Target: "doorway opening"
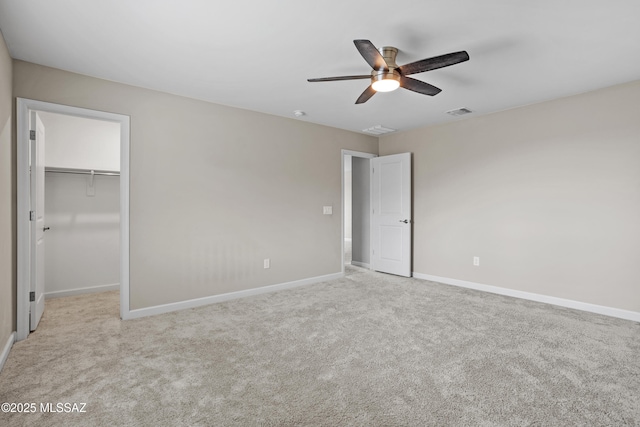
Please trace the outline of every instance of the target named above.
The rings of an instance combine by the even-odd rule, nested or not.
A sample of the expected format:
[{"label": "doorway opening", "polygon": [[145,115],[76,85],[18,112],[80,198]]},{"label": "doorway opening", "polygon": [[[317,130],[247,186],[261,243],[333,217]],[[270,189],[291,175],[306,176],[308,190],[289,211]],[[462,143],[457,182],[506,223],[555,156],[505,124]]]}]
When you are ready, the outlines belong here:
[{"label": "doorway opening", "polygon": [[342,252],[342,272],[344,273],[346,264],[366,268],[370,268],[370,203],[371,197],[370,174],[370,159],[378,156],[373,154],[346,150],[342,150],[342,198],[343,202],[342,223],[342,238],[341,242]]},{"label": "doorway opening", "polygon": [[45,112],[37,112],[45,128],[45,186],[46,249],[44,255],[45,299],[114,290],[119,290],[119,229],[120,123],[110,122]]},{"label": "doorway opening", "polygon": [[[17,104],[18,178],[18,243],[17,328],[17,340],[25,339],[36,326],[43,309],[45,297],[49,298],[120,289],[120,318],[127,318],[129,308],[129,116],[18,98]],[[39,125],[38,132],[32,133],[35,122]],[[33,243],[35,234],[39,236],[38,244]],[[45,200],[39,204],[34,200]],[[40,217],[40,222],[32,221]]]}]

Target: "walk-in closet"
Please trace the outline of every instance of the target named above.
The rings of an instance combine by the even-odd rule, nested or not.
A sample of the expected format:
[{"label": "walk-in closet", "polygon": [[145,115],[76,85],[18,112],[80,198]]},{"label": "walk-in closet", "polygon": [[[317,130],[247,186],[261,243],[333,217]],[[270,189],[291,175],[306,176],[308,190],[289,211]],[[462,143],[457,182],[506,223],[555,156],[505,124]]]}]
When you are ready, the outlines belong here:
[{"label": "walk-in closet", "polygon": [[45,263],[45,298],[51,298],[119,289],[120,261],[120,197],[120,125],[116,123],[51,113],[39,112],[45,131],[45,218],[46,230]]}]

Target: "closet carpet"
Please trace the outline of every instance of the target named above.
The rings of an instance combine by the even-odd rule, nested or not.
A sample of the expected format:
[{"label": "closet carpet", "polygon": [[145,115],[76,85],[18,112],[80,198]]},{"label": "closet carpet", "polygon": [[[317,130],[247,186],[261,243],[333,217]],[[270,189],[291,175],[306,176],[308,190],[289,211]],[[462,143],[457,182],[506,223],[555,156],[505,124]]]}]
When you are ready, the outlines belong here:
[{"label": "closet carpet", "polygon": [[[495,426],[640,426],[640,323],[429,282],[380,274],[349,266],[343,279],[172,313],[123,322],[118,319],[118,292],[48,300],[41,326],[26,340],[15,344],[0,376],[0,402],[37,403],[37,413],[0,413],[0,425],[7,426]],[[39,404],[86,403],[83,413],[42,413]]]}]

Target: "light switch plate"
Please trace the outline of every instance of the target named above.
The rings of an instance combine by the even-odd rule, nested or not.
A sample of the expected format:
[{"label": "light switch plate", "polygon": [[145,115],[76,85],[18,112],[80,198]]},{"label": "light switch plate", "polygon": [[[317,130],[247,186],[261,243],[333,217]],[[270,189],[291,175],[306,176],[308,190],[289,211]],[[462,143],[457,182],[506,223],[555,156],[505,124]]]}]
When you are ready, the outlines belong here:
[{"label": "light switch plate", "polygon": [[326,215],[332,215],[332,206],[323,206],[323,214]]}]

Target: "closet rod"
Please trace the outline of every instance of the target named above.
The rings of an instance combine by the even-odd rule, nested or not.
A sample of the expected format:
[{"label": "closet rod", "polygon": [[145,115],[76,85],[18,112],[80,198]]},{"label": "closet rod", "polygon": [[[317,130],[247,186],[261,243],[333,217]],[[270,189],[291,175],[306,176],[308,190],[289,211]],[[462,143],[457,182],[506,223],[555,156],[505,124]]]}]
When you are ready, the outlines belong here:
[{"label": "closet rod", "polygon": [[45,168],[45,172],[59,173],[76,174],[82,174],[91,175],[93,171],[93,175],[114,176],[119,176],[121,172],[117,171],[97,170],[74,169],[54,168]]}]

